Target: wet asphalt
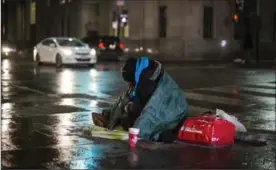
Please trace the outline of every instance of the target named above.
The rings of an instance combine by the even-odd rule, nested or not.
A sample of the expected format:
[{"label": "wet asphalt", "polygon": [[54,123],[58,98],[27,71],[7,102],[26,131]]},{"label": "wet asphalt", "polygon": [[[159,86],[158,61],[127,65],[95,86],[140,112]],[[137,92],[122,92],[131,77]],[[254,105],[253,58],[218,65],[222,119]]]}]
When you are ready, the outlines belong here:
[{"label": "wet asphalt", "polygon": [[120,76],[119,71],[122,63],[98,63],[95,68],[79,67],[68,67],[56,70],[54,66],[44,66],[35,67],[31,61],[23,59],[3,59],[1,67],[1,168],[24,168],[29,169],[33,168],[52,169],[60,168],[81,169],[120,169],[124,168],[141,169],[150,169],[201,168],[218,169],[223,168],[232,169],[236,168],[265,169],[275,169],[276,148],[275,97],[276,90],[275,69],[241,69],[230,67],[226,65],[203,65],[199,66],[177,65],[165,65],[166,69],[184,91],[188,100],[190,113],[195,114],[205,111],[219,108],[238,117],[246,126],[250,132],[267,136],[268,144],[264,146],[254,146],[250,144],[237,143],[231,147],[212,149],[186,145],[167,147],[160,149],[153,149],[143,148],[129,149],[127,143],[121,141],[84,137],[77,130],[91,126],[91,112],[99,112],[103,109],[107,108],[126,87]]}]

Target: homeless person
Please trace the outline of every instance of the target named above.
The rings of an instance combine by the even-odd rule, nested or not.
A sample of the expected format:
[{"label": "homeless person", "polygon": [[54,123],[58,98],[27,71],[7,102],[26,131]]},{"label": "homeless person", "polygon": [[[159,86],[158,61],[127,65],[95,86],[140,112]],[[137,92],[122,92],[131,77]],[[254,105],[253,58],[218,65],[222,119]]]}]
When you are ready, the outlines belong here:
[{"label": "homeless person", "polygon": [[139,137],[143,139],[166,142],[171,142],[176,139],[178,130],[187,115],[188,107],[186,100],[181,90],[174,81],[163,68],[162,64],[157,61],[151,60],[146,57],[140,58],[131,58],[127,60],[121,71],[124,81],[128,83],[129,88],[117,101],[112,107],[111,109],[105,111],[101,114],[92,113],[93,120],[96,125],[105,127],[112,130],[117,126],[121,126],[126,130],[131,127],[134,127],[140,129]]}]

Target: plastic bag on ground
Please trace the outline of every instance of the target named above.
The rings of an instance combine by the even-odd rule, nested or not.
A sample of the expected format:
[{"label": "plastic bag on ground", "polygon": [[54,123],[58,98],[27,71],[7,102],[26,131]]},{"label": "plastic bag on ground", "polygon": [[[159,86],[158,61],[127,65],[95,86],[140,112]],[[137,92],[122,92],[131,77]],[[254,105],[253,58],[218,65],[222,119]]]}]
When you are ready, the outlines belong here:
[{"label": "plastic bag on ground", "polygon": [[227,113],[222,110],[218,109],[216,109],[216,115],[234,124],[236,129],[236,132],[246,132],[247,130],[244,125],[240,122],[238,120],[235,116],[227,114]]}]

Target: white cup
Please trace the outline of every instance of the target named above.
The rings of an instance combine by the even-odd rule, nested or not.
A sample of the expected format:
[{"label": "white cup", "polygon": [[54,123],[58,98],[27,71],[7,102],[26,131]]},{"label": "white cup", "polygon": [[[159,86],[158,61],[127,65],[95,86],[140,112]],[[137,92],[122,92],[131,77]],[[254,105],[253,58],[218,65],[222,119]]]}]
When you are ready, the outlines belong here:
[{"label": "white cup", "polygon": [[129,133],[136,135],[138,135],[140,131],[140,129],[136,128],[129,128]]}]

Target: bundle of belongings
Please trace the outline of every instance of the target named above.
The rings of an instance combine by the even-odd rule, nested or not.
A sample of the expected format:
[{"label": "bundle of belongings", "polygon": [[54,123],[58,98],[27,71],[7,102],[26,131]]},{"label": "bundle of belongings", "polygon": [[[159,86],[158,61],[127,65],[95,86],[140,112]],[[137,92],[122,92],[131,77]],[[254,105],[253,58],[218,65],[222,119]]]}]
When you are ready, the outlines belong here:
[{"label": "bundle of belongings", "polygon": [[196,117],[191,117],[187,118],[188,114],[188,104],[181,89],[164,69],[161,63],[157,61],[148,59],[147,57],[142,57],[137,59],[133,58],[128,59],[122,69],[122,78],[128,83],[129,87],[123,95],[121,95],[111,108],[102,112],[104,113],[92,113],[92,117],[95,125],[103,127],[112,130],[119,126],[126,130],[131,127],[140,129],[139,137],[140,139],[169,143],[177,140],[212,145],[223,145],[232,144],[235,139],[242,140],[247,129],[234,117],[221,110],[217,110],[215,115],[209,112]]}]

